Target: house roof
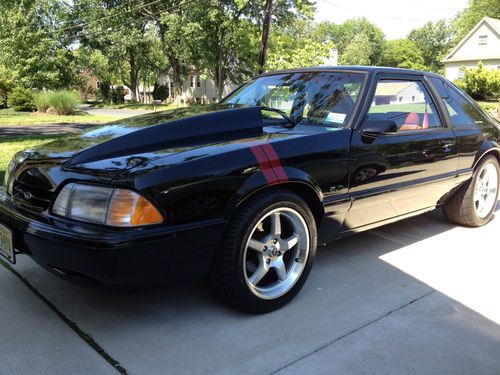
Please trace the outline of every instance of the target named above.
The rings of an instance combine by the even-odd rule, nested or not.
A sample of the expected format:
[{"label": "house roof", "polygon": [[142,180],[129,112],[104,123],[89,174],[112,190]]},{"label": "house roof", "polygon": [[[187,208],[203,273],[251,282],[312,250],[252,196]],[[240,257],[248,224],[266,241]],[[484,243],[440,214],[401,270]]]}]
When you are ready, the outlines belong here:
[{"label": "house roof", "polygon": [[[464,61],[468,61],[470,59],[459,58],[454,58],[455,53],[462,47],[479,28],[481,25],[486,24],[490,27],[500,40],[500,20],[489,17],[485,17],[480,20],[464,38],[456,45],[444,59],[443,62]],[[490,56],[471,57],[470,60],[492,59],[500,58],[500,51],[493,51],[493,54]]]},{"label": "house roof", "polygon": [[379,83],[377,86],[375,95],[380,96],[388,96],[395,95],[399,93],[413,84],[412,82],[382,82],[384,83]]}]

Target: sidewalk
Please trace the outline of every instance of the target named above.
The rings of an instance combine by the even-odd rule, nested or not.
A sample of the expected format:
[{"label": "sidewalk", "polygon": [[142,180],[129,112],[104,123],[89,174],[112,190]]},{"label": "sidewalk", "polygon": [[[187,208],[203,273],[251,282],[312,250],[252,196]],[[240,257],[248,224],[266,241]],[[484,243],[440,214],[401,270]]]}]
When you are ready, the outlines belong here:
[{"label": "sidewalk", "polygon": [[0,314],[0,373],[7,374],[116,374],[114,368],[100,356],[66,324],[38,297],[17,277],[0,263],[0,299],[1,303]]}]

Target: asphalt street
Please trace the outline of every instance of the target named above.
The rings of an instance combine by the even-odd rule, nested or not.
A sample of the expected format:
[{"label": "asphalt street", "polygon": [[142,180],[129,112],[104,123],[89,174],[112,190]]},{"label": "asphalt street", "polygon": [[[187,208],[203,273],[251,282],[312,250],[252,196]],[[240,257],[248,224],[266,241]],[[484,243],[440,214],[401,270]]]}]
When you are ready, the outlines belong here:
[{"label": "asphalt street", "polygon": [[[340,240],[319,250],[315,266],[303,290],[292,303],[280,310],[266,315],[254,316],[235,311],[221,304],[207,284],[170,287],[148,292],[120,293],[86,288],[68,283],[45,271],[28,258],[20,256],[12,271],[0,265],[0,342],[1,374],[104,374],[122,371],[132,374],[410,374],[498,374],[500,365],[500,249],[498,245],[500,221],[498,217],[484,227],[474,229],[455,226],[446,222],[440,210]],[[500,203],[496,212],[500,217]]]}]

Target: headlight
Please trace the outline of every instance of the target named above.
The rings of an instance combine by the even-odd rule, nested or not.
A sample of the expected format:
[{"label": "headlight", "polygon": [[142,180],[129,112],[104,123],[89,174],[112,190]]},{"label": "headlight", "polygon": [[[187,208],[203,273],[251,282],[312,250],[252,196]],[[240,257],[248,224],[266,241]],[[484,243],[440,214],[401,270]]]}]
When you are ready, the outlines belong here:
[{"label": "headlight", "polygon": [[60,191],[52,208],[52,213],[62,216],[86,222],[111,226],[122,227],[130,227],[157,224],[164,222],[163,217],[157,209],[146,199],[133,191],[125,189],[111,188],[85,184],[69,183]]}]

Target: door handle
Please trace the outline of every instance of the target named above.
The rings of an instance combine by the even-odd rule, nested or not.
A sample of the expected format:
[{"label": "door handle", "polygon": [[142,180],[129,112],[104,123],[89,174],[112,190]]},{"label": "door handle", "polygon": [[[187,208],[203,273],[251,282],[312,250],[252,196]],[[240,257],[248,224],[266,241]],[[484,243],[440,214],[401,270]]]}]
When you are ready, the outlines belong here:
[{"label": "door handle", "polygon": [[444,152],[448,152],[452,150],[452,149],[456,144],[457,143],[453,140],[445,140],[441,142],[442,149]]}]

